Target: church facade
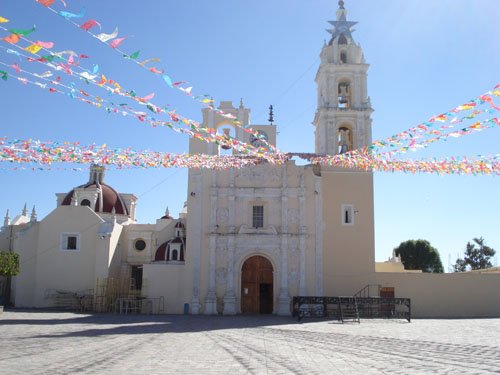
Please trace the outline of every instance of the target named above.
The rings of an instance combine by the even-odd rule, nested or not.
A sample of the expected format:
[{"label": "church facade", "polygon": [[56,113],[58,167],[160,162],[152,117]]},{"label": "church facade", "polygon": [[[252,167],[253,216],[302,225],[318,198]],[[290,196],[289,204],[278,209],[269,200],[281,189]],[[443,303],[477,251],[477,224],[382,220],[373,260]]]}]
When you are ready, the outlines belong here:
[{"label": "church facade", "polygon": [[[19,252],[21,257],[21,274],[13,278],[12,299],[17,307],[52,307],[55,294],[66,292],[83,293],[97,288],[96,280],[127,279],[133,283],[130,287],[144,297],[164,299],[166,313],[216,314],[267,313],[290,315],[292,296],[329,296],[352,295],[370,283],[392,288],[395,296],[412,298],[413,316],[500,316],[499,273],[478,274],[431,275],[405,271],[398,259],[383,263],[375,263],[373,181],[372,172],[314,165],[298,166],[291,160],[280,166],[265,163],[236,170],[189,170],[186,205],[175,220],[168,211],[153,224],[137,224],[135,217],[137,198],[132,194],[121,194],[105,183],[103,167],[92,165],[88,182],[65,193],[57,194],[57,208],[39,222],[34,211],[29,216],[26,209],[11,221],[7,212],[0,234],[0,248]],[[368,146],[371,142],[372,110],[367,87],[368,67],[361,48],[351,35],[352,22],[348,21],[344,3],[340,1],[335,22],[331,21],[331,39],[322,47],[317,75],[317,110],[313,121],[316,153],[333,155]],[[218,109],[237,118],[243,126],[237,128],[224,116],[208,109],[202,109],[203,126],[255,146],[276,145],[276,126],[272,124],[250,124],[250,108],[227,101],[221,102]],[[190,139],[189,153],[217,155],[233,152],[220,146]],[[242,129],[251,128],[259,133],[258,138]]]}]

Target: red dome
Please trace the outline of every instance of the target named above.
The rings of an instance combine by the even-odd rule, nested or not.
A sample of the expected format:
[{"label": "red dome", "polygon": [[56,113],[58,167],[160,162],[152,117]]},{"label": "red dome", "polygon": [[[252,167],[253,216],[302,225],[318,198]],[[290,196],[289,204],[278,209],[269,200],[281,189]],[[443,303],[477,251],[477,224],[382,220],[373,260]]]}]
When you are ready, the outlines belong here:
[{"label": "red dome", "polygon": [[[95,183],[88,183],[77,188],[90,189],[98,189],[100,185],[101,190],[96,201],[95,211],[97,212],[112,213],[114,207],[114,213],[122,215],[129,215],[128,209],[123,201],[117,192],[111,187],[103,183],[99,184],[99,186]],[[62,205],[70,205],[74,194],[74,189],[66,195],[61,204]],[[101,206],[101,201],[102,203],[102,209]]]},{"label": "red dome", "polygon": [[158,247],[158,248],[155,255],[155,261],[163,261],[166,259],[165,256],[166,251],[168,243],[169,242],[166,242],[164,243]]}]

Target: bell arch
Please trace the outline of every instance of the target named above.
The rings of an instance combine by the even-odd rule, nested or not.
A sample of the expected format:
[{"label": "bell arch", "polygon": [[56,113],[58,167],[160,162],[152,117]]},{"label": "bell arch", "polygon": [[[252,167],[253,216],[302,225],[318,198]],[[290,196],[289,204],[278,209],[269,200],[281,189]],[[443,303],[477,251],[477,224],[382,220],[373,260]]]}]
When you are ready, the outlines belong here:
[{"label": "bell arch", "polygon": [[231,124],[227,123],[222,123],[217,125],[216,129],[217,135],[222,138],[218,145],[217,152],[218,156],[231,156],[235,154],[234,150],[232,146],[232,140],[236,138],[236,131],[235,127]]},{"label": "bell arch", "polygon": [[346,78],[344,78],[339,80],[337,87],[337,97],[338,101],[337,104],[338,108],[345,109],[347,109],[351,107],[351,80]]},{"label": "bell arch", "polygon": [[342,123],[337,129],[337,153],[340,154],[348,152],[353,150],[353,144],[354,146],[353,137],[353,133],[352,126],[347,123]]}]

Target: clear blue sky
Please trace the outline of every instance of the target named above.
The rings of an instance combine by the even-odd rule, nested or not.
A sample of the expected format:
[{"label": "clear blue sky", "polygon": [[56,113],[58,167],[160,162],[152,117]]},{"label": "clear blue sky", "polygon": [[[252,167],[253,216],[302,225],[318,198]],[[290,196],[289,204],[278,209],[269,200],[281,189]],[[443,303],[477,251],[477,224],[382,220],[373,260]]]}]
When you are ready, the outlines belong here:
[{"label": "clear blue sky", "polygon": [[[68,10],[77,13],[85,7],[87,19],[96,19],[108,34],[118,25],[121,36],[130,36],[121,47],[130,53],[141,49],[141,57],[159,57],[160,64],[174,79],[190,81],[195,94],[210,94],[217,100],[243,100],[252,110],[253,124],[266,123],[268,104],[274,104],[279,132],[278,147],[285,151],[314,152],[312,123],[316,102],[315,74],[319,63],[318,56],[324,40],[329,38],[327,20],[334,20],[338,4],[332,0],[215,1],[183,0],[117,1],[67,0]],[[476,97],[500,82],[500,8],[497,0],[347,0],[348,18],[359,23],[353,36],[361,45],[370,68],[368,85],[373,107],[373,139],[385,138]],[[453,262],[473,237],[483,236],[488,244],[500,252],[500,177],[413,175],[375,173],[375,192],[376,259],[385,260],[399,243],[408,239],[428,239],[439,251],[446,270],[450,255]],[[166,129],[153,129],[132,119],[111,115],[79,102],[10,80],[0,82],[1,136],[102,144],[112,147],[188,152],[188,139]],[[103,73],[142,95],[156,92],[154,103],[169,104],[188,117],[201,120],[200,106],[196,102],[165,86],[160,78],[124,60],[113,51],[31,0],[2,0],[0,15],[11,20],[7,27],[29,28],[36,23],[37,29],[30,39],[55,42],[55,51],[70,49],[90,56],[89,63],[97,63]],[[35,204],[40,219],[56,206],[55,193],[67,191],[88,180],[87,167],[81,172],[56,169],[67,165],[54,165],[52,171],[13,171],[10,164],[0,163],[0,216],[10,209],[11,217],[19,213],[26,201],[30,209]],[[186,170],[173,169],[149,170],[120,170],[110,169],[105,180],[119,191],[138,195],[138,222],[154,222],[169,205],[172,214],[177,215],[186,197]],[[490,154],[499,152],[499,128],[434,145],[414,157]],[[17,59],[1,49],[0,61],[12,63]],[[20,65],[30,70],[47,70],[24,62]],[[61,2],[56,0],[55,8],[63,10]]]}]

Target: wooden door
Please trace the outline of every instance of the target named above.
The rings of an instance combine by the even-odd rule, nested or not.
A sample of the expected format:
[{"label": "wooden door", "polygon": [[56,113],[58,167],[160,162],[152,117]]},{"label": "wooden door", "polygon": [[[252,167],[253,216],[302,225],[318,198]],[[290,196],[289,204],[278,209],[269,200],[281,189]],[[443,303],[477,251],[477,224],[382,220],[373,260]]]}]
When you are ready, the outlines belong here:
[{"label": "wooden door", "polygon": [[261,256],[255,256],[246,260],[242,267],[241,292],[241,307],[242,313],[258,314],[259,313],[272,313],[273,309],[273,268],[271,262],[267,259]]}]

